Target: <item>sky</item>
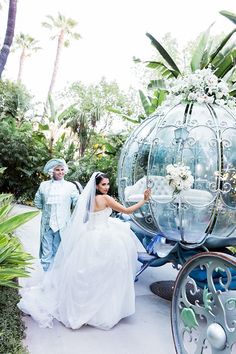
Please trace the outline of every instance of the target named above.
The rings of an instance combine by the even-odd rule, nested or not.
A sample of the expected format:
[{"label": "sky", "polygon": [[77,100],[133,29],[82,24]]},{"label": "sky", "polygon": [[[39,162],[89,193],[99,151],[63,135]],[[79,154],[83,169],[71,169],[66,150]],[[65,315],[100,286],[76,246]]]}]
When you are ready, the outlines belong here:
[{"label": "sky", "polygon": [[[58,12],[77,21],[78,25],[76,31],[80,33],[82,37],[79,41],[74,41],[70,47],[64,50],[55,89],[59,90],[64,88],[68,83],[79,80],[86,84],[98,82],[104,76],[109,80],[116,80],[122,89],[127,89],[130,85],[134,86],[138,84],[134,74],[132,57],[138,57],[145,60],[149,60],[154,50],[145,34],[147,32],[151,33],[156,39],[162,38],[169,31],[181,47],[188,41],[196,38],[200,32],[204,31],[214,22],[211,33],[215,34],[232,30],[235,25],[218,13],[221,9],[236,13],[236,0],[200,0],[196,1],[186,0],[101,0],[18,0],[18,5],[15,34],[22,32],[30,35],[40,41],[41,50],[27,59],[22,80],[36,97],[43,100],[46,96],[50,81],[56,48],[56,41],[50,41],[50,31],[41,26],[42,22],[46,20],[46,15],[57,16]],[[20,52],[10,53],[4,74],[4,78],[16,79],[18,70]],[[1,11],[0,38],[2,42],[5,33],[7,17],[7,5],[5,10]]]}]

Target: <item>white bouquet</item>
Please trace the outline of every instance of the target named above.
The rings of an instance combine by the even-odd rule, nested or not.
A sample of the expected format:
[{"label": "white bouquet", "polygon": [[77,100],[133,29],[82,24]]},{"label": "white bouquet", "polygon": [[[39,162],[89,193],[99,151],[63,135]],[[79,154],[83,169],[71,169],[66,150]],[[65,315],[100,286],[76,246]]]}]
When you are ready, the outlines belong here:
[{"label": "white bouquet", "polygon": [[173,193],[176,194],[180,193],[182,190],[186,190],[190,189],[194,181],[194,180],[189,167],[184,165],[180,163],[172,165],[172,164],[167,165],[166,169],[167,171],[166,179],[167,179],[171,188],[173,188]]}]

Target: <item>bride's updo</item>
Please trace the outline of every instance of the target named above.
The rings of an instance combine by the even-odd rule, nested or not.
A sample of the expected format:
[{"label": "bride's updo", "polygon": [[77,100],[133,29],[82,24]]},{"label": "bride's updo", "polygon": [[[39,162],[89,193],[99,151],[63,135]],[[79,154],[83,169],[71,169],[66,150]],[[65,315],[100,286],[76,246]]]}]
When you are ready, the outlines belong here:
[{"label": "bride's updo", "polygon": [[[95,180],[96,186],[100,184],[99,183],[103,180],[101,179],[107,178],[107,179],[109,178],[108,175],[102,172],[100,172],[95,176]],[[103,194],[98,190],[96,189],[96,195]]]}]

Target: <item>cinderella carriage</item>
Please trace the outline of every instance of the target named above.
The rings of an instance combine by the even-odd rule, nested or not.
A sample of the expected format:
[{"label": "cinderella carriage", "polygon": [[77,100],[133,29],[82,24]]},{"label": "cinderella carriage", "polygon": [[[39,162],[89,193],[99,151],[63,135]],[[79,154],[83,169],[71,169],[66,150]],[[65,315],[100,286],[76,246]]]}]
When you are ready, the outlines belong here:
[{"label": "cinderella carriage", "polygon": [[138,275],[148,266],[160,266],[169,262],[179,270],[172,299],[172,329],[176,352],[180,354],[236,353],[236,259],[233,254],[236,243],[236,117],[228,107],[205,103],[180,103],[171,107],[167,107],[153,116],[148,118],[131,134],[123,148],[119,164],[118,186],[120,198],[125,205],[129,206],[143,198],[143,191],[148,187],[152,188],[151,200],[132,215],[132,222],[136,227],[137,233],[147,252],[138,256],[143,265]]}]

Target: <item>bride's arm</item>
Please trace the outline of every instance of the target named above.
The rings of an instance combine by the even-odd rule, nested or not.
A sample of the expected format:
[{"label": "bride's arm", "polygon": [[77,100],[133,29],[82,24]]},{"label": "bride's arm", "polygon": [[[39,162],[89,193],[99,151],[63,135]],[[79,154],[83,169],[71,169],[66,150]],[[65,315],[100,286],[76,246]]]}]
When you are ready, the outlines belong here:
[{"label": "bride's arm", "polygon": [[149,200],[151,192],[151,190],[150,189],[146,189],[144,192],[144,196],[142,200],[141,200],[137,203],[129,207],[126,207],[116,201],[115,200],[115,199],[107,195],[104,196],[105,202],[106,200],[107,207],[109,207],[118,212],[120,212],[126,214],[131,214],[145,204],[145,202]]}]

